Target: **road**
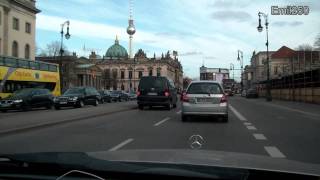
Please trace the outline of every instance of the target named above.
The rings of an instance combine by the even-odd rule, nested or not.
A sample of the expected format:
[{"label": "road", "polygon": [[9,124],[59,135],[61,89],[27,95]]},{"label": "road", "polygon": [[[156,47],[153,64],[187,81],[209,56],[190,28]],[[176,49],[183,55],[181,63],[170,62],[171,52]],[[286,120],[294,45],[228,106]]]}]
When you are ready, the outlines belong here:
[{"label": "road", "polygon": [[[198,134],[204,138],[202,149],[255,154],[277,158],[285,158],[304,162],[320,164],[320,118],[319,105],[306,104],[280,101],[267,102],[263,99],[247,99],[237,96],[229,97],[229,123],[224,123],[212,118],[193,119],[187,122],[180,122],[180,106],[170,111],[159,108],[146,109],[142,111],[137,109],[135,101],[103,104],[97,107],[89,106],[80,109],[48,110],[36,110],[28,112],[12,112],[0,114],[0,130],[13,129],[11,133],[0,133],[0,153],[42,152],[63,151],[115,151],[121,149],[190,149],[190,144],[188,140],[191,135]],[[22,129],[35,120],[42,123],[51,122],[60,122],[55,124]]]}]

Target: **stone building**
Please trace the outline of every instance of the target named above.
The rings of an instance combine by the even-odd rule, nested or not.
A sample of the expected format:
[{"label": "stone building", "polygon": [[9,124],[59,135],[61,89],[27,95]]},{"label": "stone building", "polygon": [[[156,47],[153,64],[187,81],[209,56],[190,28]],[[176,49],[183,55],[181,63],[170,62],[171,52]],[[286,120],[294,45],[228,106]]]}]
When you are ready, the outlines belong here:
[{"label": "stone building", "polygon": [[108,48],[105,55],[102,59],[96,59],[98,66],[102,69],[104,73],[103,77],[105,89],[116,89],[128,91],[133,90],[135,91],[138,87],[139,81],[142,76],[165,76],[173,80],[177,88],[182,89],[183,85],[183,74],[182,67],[180,63],[176,57],[171,57],[168,51],[167,55],[162,55],[160,59],[155,57],[155,54],[153,58],[147,58],[146,53],[141,49],[139,49],[133,58],[128,58],[128,54],[125,48],[119,44],[119,40],[116,38],[114,45]]},{"label": "stone building", "polygon": [[41,11],[35,7],[35,0],[1,0],[0,3],[0,55],[9,56],[34,60],[35,58],[35,34],[36,14]]}]

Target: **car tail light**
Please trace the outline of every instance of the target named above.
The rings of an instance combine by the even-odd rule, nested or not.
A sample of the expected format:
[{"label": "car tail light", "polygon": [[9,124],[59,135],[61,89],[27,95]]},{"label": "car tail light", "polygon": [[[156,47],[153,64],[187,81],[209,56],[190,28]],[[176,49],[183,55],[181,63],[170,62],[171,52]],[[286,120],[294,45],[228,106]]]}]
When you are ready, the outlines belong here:
[{"label": "car tail light", "polygon": [[184,102],[189,102],[189,96],[188,98],[187,93],[183,93],[181,97],[181,101]]},{"label": "car tail light", "polygon": [[136,94],[138,95],[136,96],[140,96],[141,94],[142,93],[138,90]]},{"label": "car tail light", "polygon": [[171,94],[169,92],[166,88],[164,95],[167,97]]},{"label": "car tail light", "polygon": [[227,101],[227,97],[224,93],[220,101],[220,103],[226,103]]}]

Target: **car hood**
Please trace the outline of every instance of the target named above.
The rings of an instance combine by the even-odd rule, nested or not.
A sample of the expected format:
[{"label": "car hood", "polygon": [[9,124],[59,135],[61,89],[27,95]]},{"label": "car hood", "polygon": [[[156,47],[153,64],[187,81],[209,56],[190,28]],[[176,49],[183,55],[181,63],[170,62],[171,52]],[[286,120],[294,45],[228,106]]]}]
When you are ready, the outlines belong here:
[{"label": "car hood", "polygon": [[18,100],[22,99],[22,100],[26,98],[27,96],[28,95],[24,96],[12,96],[1,99],[0,101],[3,100]]},{"label": "car hood", "polygon": [[90,156],[99,159],[113,161],[136,162],[166,163],[173,164],[183,164],[200,165],[218,167],[228,167],[248,169],[275,171],[305,174],[320,176],[320,165],[314,164],[305,163],[297,161],[290,160],[277,158],[272,158],[267,156],[239,153],[219,151],[197,150],[188,150],[180,149],[182,150],[174,149],[175,150],[169,149],[171,150],[124,150],[104,152],[94,152],[86,153]]}]

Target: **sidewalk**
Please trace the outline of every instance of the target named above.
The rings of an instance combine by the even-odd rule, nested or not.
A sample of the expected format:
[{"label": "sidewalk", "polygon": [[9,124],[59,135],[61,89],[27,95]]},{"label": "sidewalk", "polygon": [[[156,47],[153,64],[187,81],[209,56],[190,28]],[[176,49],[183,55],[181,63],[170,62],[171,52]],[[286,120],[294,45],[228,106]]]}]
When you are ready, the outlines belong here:
[{"label": "sidewalk", "polygon": [[0,135],[12,133],[43,127],[75,121],[83,120],[98,116],[103,116],[112,113],[131,110],[137,107],[135,101],[129,101],[131,102],[113,103],[100,105],[97,107],[86,106],[83,108],[70,109],[52,110],[43,110],[37,109],[25,112],[14,112],[0,113]]}]

